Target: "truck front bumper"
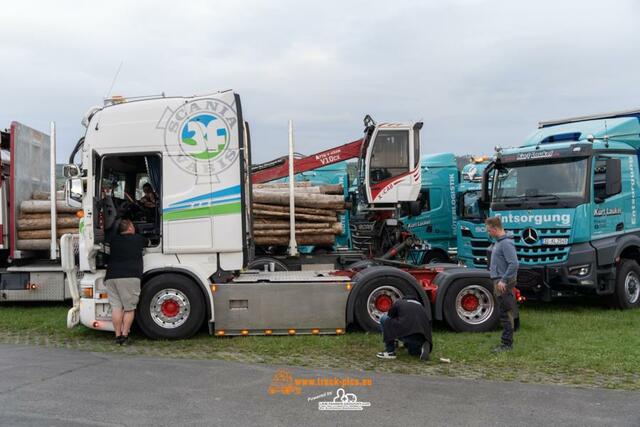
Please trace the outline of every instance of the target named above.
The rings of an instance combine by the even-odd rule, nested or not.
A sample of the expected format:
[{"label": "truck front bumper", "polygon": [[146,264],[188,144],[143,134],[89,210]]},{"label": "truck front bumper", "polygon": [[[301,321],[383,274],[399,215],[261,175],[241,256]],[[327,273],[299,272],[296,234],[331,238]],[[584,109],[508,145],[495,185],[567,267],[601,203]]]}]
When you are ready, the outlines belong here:
[{"label": "truck front bumper", "polygon": [[[521,265],[518,272],[518,287],[524,296],[529,299],[548,301],[555,297],[588,294],[610,294],[614,288],[611,280],[603,280],[602,272],[598,272],[595,249],[587,243],[573,245],[566,261],[560,264],[554,264],[535,266]],[[600,282],[597,280],[600,275]]]}]

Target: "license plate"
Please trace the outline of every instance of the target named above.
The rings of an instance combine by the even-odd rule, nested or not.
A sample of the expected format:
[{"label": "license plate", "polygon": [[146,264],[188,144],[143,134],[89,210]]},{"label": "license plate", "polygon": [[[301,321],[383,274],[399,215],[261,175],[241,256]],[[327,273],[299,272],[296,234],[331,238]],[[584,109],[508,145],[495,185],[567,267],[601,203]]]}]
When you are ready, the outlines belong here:
[{"label": "license plate", "polygon": [[98,303],[100,304],[96,304],[95,311],[96,309],[96,319],[99,320],[111,320],[112,314],[111,308],[110,304],[102,304]]}]

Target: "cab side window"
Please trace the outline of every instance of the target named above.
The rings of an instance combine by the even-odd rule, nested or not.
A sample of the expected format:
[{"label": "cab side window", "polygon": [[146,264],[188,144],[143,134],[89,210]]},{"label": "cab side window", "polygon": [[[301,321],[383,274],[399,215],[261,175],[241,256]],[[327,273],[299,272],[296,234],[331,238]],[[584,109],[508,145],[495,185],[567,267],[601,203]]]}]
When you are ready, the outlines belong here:
[{"label": "cab side window", "polygon": [[603,200],[606,196],[606,175],[607,169],[606,164],[607,158],[596,158],[594,168],[594,181],[593,179],[594,200]]}]

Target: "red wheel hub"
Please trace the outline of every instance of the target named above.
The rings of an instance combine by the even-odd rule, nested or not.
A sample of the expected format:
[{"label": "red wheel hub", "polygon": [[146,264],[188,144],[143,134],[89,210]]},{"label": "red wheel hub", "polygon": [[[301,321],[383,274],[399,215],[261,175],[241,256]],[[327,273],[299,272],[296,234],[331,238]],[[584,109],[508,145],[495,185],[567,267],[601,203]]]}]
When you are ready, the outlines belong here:
[{"label": "red wheel hub", "polygon": [[472,312],[476,310],[479,306],[479,302],[478,297],[472,294],[468,294],[463,296],[461,300],[461,304],[462,308],[466,311]]},{"label": "red wheel hub", "polygon": [[388,312],[391,307],[393,303],[393,301],[391,297],[387,295],[380,295],[376,298],[375,303],[375,305],[376,309],[382,312]]},{"label": "red wheel hub", "polygon": [[179,312],[180,308],[178,303],[174,300],[170,299],[171,300],[166,300],[162,303],[161,308],[162,313],[167,317],[175,317]]}]

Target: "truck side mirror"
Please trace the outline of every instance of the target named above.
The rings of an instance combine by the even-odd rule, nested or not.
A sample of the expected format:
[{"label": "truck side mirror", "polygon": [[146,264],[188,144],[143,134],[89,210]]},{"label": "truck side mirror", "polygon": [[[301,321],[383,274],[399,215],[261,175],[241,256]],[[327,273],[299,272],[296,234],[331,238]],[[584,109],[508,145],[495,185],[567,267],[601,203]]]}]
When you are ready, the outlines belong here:
[{"label": "truck side mirror", "polygon": [[618,194],[622,191],[621,172],[621,160],[616,158],[611,158],[606,160],[606,166],[605,189],[605,197],[609,197]]},{"label": "truck side mirror", "polygon": [[420,201],[413,201],[409,202],[409,215],[412,217],[419,216],[421,212],[421,205]]},{"label": "truck side mirror", "polygon": [[69,178],[78,177],[81,175],[80,170],[78,166],[74,164],[68,164],[63,166],[63,175],[65,178]]},{"label": "truck side mirror", "polygon": [[84,190],[83,189],[83,183],[81,178],[72,178],[65,181],[65,197],[67,205],[71,207],[78,208],[82,208],[82,202]]},{"label": "truck side mirror", "polygon": [[489,191],[489,184],[490,178],[489,180],[490,175],[494,170],[496,166],[494,162],[490,162],[483,171],[482,175],[481,188],[481,192],[479,202],[479,204],[482,209],[486,209],[489,205],[491,198]]}]

